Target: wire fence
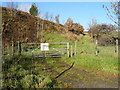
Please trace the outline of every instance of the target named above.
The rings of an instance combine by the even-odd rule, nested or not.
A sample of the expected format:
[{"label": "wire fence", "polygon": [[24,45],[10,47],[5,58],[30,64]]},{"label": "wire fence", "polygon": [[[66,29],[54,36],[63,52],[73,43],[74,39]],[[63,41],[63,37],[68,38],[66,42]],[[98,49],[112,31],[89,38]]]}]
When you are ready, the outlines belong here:
[{"label": "wire fence", "polygon": [[31,56],[38,57],[63,57],[61,56],[73,57],[73,55],[82,54],[91,54],[100,55],[98,54],[103,53],[107,52],[107,53],[111,52],[118,53],[118,41],[116,38],[116,44],[112,46],[100,46],[99,47],[98,42],[96,39],[95,41],[90,43],[91,42],[86,42],[76,41],[73,43],[66,42],[62,42],[46,43],[20,43],[22,42],[14,43],[12,40],[11,45],[9,48],[2,48],[2,51],[3,55],[9,55],[14,56],[16,54],[33,55]]}]

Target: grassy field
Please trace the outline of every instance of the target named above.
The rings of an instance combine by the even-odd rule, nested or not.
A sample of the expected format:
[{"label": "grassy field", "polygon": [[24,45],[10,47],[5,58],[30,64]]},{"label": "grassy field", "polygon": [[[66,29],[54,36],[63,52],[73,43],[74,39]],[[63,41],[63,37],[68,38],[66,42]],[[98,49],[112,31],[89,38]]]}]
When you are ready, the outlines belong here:
[{"label": "grassy field", "polygon": [[[81,40],[77,41],[77,55],[69,58],[65,56],[64,56],[60,59],[68,63],[70,63],[75,62],[75,66],[78,67],[88,69],[90,70],[101,71],[114,73],[118,73],[118,56],[116,52],[115,54],[115,46],[98,46],[99,53],[97,57],[95,54],[95,50],[96,51],[95,47],[95,43],[92,38],[91,38],[87,35],[85,36],[83,36]],[[70,45],[74,46],[73,47],[73,51],[74,53],[75,41],[71,41],[66,38],[62,35],[58,33],[53,32],[49,33],[45,32],[47,33],[44,33],[44,37],[43,41],[48,43],[57,42],[70,42]],[[30,52],[26,52],[24,53],[30,55],[37,54],[35,55],[39,54],[40,50],[34,50],[34,52],[32,52],[32,50]]]},{"label": "grassy field", "polygon": [[[94,71],[100,71],[114,73],[118,73],[118,56],[116,52],[115,54],[115,46],[98,46],[99,52],[98,56],[95,55],[95,44],[91,38],[87,35],[85,36],[79,41],[77,41],[77,55],[72,57],[73,58],[63,57],[62,56],[61,60],[66,61],[68,63],[70,63],[75,62],[75,66],[78,67]],[[47,38],[51,37],[55,39],[49,39],[48,42],[70,42],[73,47],[74,47],[74,41],[69,41],[65,38],[62,36],[58,34],[54,34],[54,35],[50,33],[48,34],[46,34],[45,38]],[[57,38],[58,36],[59,38],[59,39]]]},{"label": "grassy field", "polygon": [[[8,56],[4,58],[3,71],[3,77],[4,79],[3,84],[4,82],[3,87],[8,88],[6,87],[18,88],[22,87],[23,88],[41,88],[39,87],[48,88],[63,88],[67,87],[67,84],[66,84],[60,80],[54,81],[53,78],[54,78],[61,72],[67,68],[71,65],[71,63],[75,62],[74,68],[77,68],[81,70],[86,70],[90,72],[94,72],[99,74],[101,72],[116,74],[118,73],[118,57],[117,53],[114,52],[115,48],[114,46],[98,46],[98,48],[100,52],[97,57],[95,54],[95,45],[92,39],[87,35],[86,35],[79,41],[77,41],[77,55],[72,57],[62,56],[64,57],[58,58],[35,58],[30,55],[32,54],[24,55],[22,52],[22,55],[15,55],[14,57],[10,57]],[[45,38],[45,42],[70,42],[73,47],[75,46],[74,43],[74,41],[70,41],[60,34],[56,33],[45,33],[44,40]],[[69,77],[73,77],[75,76],[73,75],[77,73],[72,73],[74,71],[70,71],[64,74],[65,77],[69,75],[71,76]],[[83,79],[84,77],[84,75],[78,75],[76,78],[77,81],[77,78]],[[34,52],[36,53],[40,52],[38,51]]]},{"label": "grassy field", "polygon": [[71,58],[64,57],[61,59],[67,62],[74,62],[72,61],[76,62],[76,66],[82,68],[90,70],[98,71],[109,72],[114,73],[118,73],[118,57],[117,53],[114,52],[115,48],[114,46],[98,46],[99,52],[98,56],[95,55],[95,45],[93,41],[89,36],[85,36],[83,39],[77,42],[78,47],[77,48],[77,55]]}]

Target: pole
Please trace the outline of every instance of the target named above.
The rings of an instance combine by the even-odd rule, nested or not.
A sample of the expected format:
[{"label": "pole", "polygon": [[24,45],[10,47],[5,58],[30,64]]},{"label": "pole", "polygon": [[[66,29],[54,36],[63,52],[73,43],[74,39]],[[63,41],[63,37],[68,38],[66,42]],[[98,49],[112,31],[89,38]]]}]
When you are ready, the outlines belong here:
[{"label": "pole", "polygon": [[5,54],[5,43],[2,47],[2,56],[6,55]]},{"label": "pole", "polygon": [[43,34],[44,24],[44,20],[42,21],[42,25],[41,36],[41,42],[43,42],[42,37],[43,39]]},{"label": "pole", "polygon": [[116,39],[116,52],[118,55],[118,39]]},{"label": "pole", "polygon": [[12,56],[14,56],[14,42],[12,40]]},{"label": "pole", "polygon": [[98,47],[97,49],[98,41],[96,37],[96,53],[95,53],[97,57],[98,53]]},{"label": "pole", "polygon": [[75,41],[75,43],[74,54],[75,56],[77,53],[76,49],[77,47],[77,41]]},{"label": "pole", "polygon": [[72,44],[71,47],[71,58],[73,54],[72,49]]},{"label": "pole", "polygon": [[21,54],[21,42],[18,41],[18,53]]},{"label": "pole", "polygon": [[67,43],[67,55],[69,58],[69,43]]},{"label": "pole", "polygon": [[39,20],[37,20],[37,39],[39,36]]}]

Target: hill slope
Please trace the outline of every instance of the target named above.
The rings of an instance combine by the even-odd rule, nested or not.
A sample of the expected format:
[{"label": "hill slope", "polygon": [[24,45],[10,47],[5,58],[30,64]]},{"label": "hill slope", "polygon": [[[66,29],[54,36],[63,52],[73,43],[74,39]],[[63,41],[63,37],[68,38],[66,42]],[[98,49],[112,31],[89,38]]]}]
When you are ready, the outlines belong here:
[{"label": "hill slope", "polygon": [[60,24],[55,23],[47,20],[44,20],[38,17],[33,16],[28,13],[21,11],[13,9],[7,8],[5,7],[0,7],[1,8],[2,8],[2,18],[3,34],[3,43],[4,45],[9,47],[11,43],[11,41],[18,42],[16,41],[25,42],[40,42],[43,37],[42,33],[43,35],[44,33],[42,32],[46,32],[50,33],[53,32],[57,32],[59,34],[63,34],[63,36],[70,40],[73,40],[80,39],[80,36],[79,36],[68,31],[67,28]]}]

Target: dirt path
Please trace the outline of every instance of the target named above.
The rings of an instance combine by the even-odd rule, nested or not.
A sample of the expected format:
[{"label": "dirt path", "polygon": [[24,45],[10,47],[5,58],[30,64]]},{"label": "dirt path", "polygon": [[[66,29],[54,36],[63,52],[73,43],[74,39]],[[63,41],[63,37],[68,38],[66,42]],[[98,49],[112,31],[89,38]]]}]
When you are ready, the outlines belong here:
[{"label": "dirt path", "polygon": [[63,76],[65,75],[61,76],[61,78],[60,79],[65,82],[68,83],[69,87],[76,88],[117,88],[118,86],[117,87],[118,84],[117,79],[113,81],[112,79],[111,81],[111,77],[106,78],[101,76],[102,77],[95,75],[94,75],[90,73],[79,69],[73,68],[69,71],[73,73],[71,75]]},{"label": "dirt path", "polygon": [[[109,77],[99,76],[91,73],[84,70],[82,70],[78,68],[73,67],[72,69],[68,71],[60,77],[57,79],[61,81],[61,83],[67,84],[65,85],[69,88],[117,88],[118,86],[118,79],[115,77]],[[59,67],[64,70],[64,69],[69,67],[69,65],[62,61],[58,60],[55,62],[59,63]]]}]

